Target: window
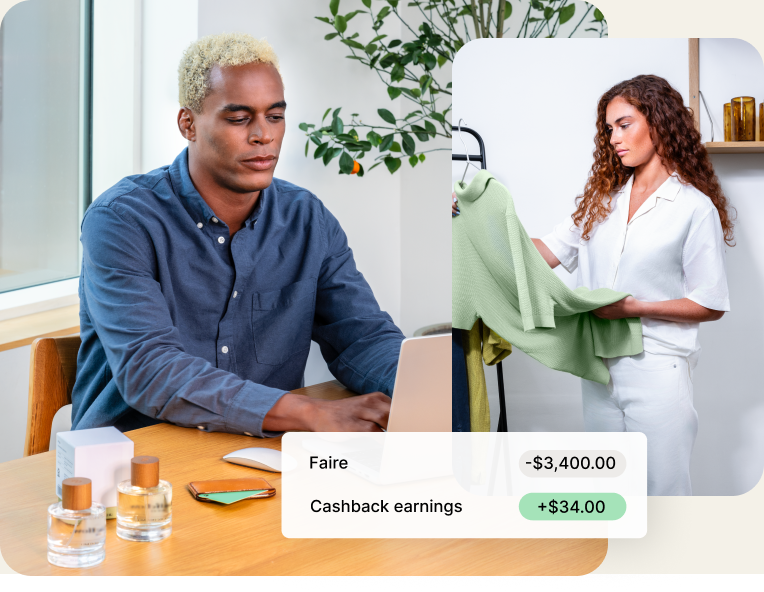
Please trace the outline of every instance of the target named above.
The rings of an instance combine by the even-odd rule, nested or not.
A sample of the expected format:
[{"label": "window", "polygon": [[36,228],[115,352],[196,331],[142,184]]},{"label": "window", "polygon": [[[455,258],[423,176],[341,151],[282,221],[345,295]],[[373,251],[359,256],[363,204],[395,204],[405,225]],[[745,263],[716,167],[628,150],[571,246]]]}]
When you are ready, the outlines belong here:
[{"label": "window", "polygon": [[79,226],[83,211],[90,201],[91,172],[90,168],[91,68],[92,9],[90,0],[31,0],[14,5],[6,14],[0,28],[0,293],[79,276],[80,265]]}]

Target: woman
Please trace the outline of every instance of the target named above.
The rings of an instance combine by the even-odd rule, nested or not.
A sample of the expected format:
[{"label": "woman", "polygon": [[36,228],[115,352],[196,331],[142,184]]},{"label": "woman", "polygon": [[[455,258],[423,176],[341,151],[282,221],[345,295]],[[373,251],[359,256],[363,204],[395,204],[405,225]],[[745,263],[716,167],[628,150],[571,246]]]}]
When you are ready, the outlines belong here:
[{"label": "woman", "polygon": [[[725,263],[725,244],[734,245],[730,209],[693,121],[691,111],[683,105],[682,96],[659,76],[643,75],[616,85],[602,96],[598,104],[595,159],[584,193],[578,197],[576,211],[549,234],[533,242],[551,268],[561,265],[570,273],[577,269],[577,285],[593,289],[605,287],[633,295],[593,311],[600,318],[642,317],[644,352],[638,355],[604,360],[612,376],[608,386],[582,380],[584,421],[587,431],[642,431],[648,439],[648,495],[692,495],[689,471],[690,458],[697,431],[697,415],[693,405],[692,373],[699,356],[698,323],[720,319],[729,308]],[[460,214],[454,195],[452,215]]]}]

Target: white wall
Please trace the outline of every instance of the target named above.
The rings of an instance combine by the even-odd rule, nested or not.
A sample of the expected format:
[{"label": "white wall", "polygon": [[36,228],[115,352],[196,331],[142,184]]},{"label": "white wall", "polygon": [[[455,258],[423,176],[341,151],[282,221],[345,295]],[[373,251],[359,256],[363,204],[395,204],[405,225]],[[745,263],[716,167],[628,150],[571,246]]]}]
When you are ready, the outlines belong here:
[{"label": "white wall", "polygon": [[[540,237],[573,212],[575,196],[581,193],[591,166],[597,100],[610,86],[639,74],[650,73],[665,77],[687,100],[689,85],[688,41],[684,39],[541,40],[477,41],[462,49],[454,64],[454,122],[461,117],[484,137],[488,169],[511,191],[519,215],[530,235]],[[762,364],[764,316],[758,304],[764,281],[764,235],[753,226],[764,214],[764,155],[719,155],[712,158],[724,189],[738,210],[737,247],[726,249],[732,309],[720,322],[702,324],[700,336],[704,351],[695,378],[695,403],[701,422],[691,467],[695,495],[728,495],[744,493],[759,481],[764,467],[764,438],[761,431],[764,410],[758,370]],[[583,431],[579,379],[547,368],[516,350],[504,364],[510,431]],[[701,49],[701,89],[717,103],[716,90],[726,99],[743,90],[705,68],[709,64],[745,63],[754,92],[764,79],[761,58],[744,43],[717,39],[707,46],[705,39]],[[487,370],[494,428],[499,415],[495,369]],[[576,278],[559,268],[558,275],[572,287]],[[452,179],[462,178],[463,165],[452,166]],[[713,50],[723,55],[703,63],[704,55]],[[460,142],[454,138],[454,152],[464,152]]]}]

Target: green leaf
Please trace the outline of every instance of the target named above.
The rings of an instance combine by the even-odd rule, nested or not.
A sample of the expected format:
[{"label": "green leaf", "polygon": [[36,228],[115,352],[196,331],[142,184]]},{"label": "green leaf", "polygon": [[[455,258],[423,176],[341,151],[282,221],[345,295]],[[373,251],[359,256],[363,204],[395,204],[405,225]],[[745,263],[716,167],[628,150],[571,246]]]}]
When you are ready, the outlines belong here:
[{"label": "green leaf", "polygon": [[369,168],[369,171],[373,170],[375,168],[381,164],[383,163],[381,161],[376,163]]},{"label": "green leaf", "polygon": [[322,124],[331,110],[331,108],[328,108],[325,112],[322,118]]},{"label": "green leaf", "polygon": [[349,142],[356,142],[357,138],[352,135],[343,133],[336,135],[336,141]]},{"label": "green leaf", "polygon": [[340,154],[343,150],[339,147],[334,147],[327,150],[323,157],[323,161],[326,166],[329,162]]},{"label": "green leaf", "polygon": [[434,137],[437,133],[437,130],[433,123],[429,121],[425,121],[424,124],[426,130],[430,135]]},{"label": "green leaf", "polygon": [[313,17],[316,18],[316,19],[326,23],[331,24],[331,20],[329,18],[325,17]]},{"label": "green leaf", "polygon": [[575,10],[575,4],[571,4],[564,7],[559,11],[560,18],[559,23],[563,24],[570,20],[574,16]]},{"label": "green leaf", "polygon": [[390,156],[386,156],[384,162],[391,174],[396,172],[400,168],[401,164],[401,159]]},{"label": "green leaf", "polygon": [[390,149],[391,152],[402,152],[400,144],[398,142],[394,141],[391,146]]},{"label": "green leaf", "polygon": [[329,5],[330,11],[333,16],[337,16],[339,7],[340,0],[331,0]]},{"label": "green leaf", "polygon": [[554,14],[555,10],[548,6],[544,8],[544,17],[546,20],[550,20]]},{"label": "green leaf", "polygon": [[378,109],[378,115],[386,122],[395,125],[396,121],[395,117],[389,110],[385,109]]},{"label": "green leaf", "polygon": [[532,0],[531,3],[534,9],[539,10],[543,10],[543,6],[539,0]]},{"label": "green leaf", "polygon": [[370,55],[376,52],[378,48],[378,46],[377,45],[373,43],[369,43],[364,49],[365,52]]},{"label": "green leaf", "polygon": [[413,169],[419,162],[418,158],[415,156],[413,155],[408,158],[409,162]]},{"label": "green leaf", "polygon": [[398,46],[401,45],[402,41],[398,39],[397,39],[390,41],[390,42],[387,47],[391,49]]},{"label": "green leaf", "polygon": [[393,100],[398,97],[402,93],[402,89],[397,87],[390,86],[387,88],[388,96],[389,94],[391,100]]},{"label": "green leaf", "polygon": [[313,141],[316,145],[320,145],[322,141],[321,138],[321,134],[316,132],[315,132],[310,135],[310,140]]},{"label": "green leaf", "polygon": [[341,33],[345,32],[347,28],[347,22],[344,16],[338,14],[335,18],[334,25],[337,30]]},{"label": "green leaf", "polygon": [[332,115],[333,120],[335,118],[336,118],[341,110],[341,108],[336,108],[338,109],[335,109]]},{"label": "green leaf", "polygon": [[399,58],[397,54],[392,53],[388,53],[381,59],[379,64],[381,68],[385,69],[391,66],[397,62]]},{"label": "green leaf", "polygon": [[382,39],[386,38],[387,36],[386,34],[382,34],[375,37],[370,41],[370,43],[374,43],[381,40]]},{"label": "green leaf", "polygon": [[425,154],[423,153],[419,155],[419,158],[420,162],[424,162],[426,158]]},{"label": "green leaf", "polygon": [[333,33],[332,33],[325,35],[324,39],[326,40],[330,40],[338,36],[340,34],[336,32],[335,32]]},{"label": "green leaf", "polygon": [[405,77],[405,70],[403,66],[399,63],[394,65],[393,66],[390,74],[392,82],[398,82],[402,81]]},{"label": "green leaf", "polygon": [[308,125],[305,123],[300,123],[299,125],[299,129],[306,132],[308,131]]},{"label": "green leaf", "polygon": [[504,13],[505,23],[509,20],[509,18],[512,13],[512,6],[510,2],[506,0],[505,5],[505,15]]},{"label": "green leaf", "polygon": [[346,14],[344,18],[345,18],[346,22],[351,20],[353,18],[358,14],[366,12],[362,10],[356,10],[352,12],[347,14]]},{"label": "green leaf", "polygon": [[347,39],[343,39],[342,42],[343,43],[353,48],[357,49],[364,50],[364,46],[360,43],[353,40]]},{"label": "green leaf", "polygon": [[314,159],[317,159],[323,156],[326,152],[330,143],[326,142],[324,143],[323,143],[315,150],[314,155]]},{"label": "green leaf", "polygon": [[411,135],[405,132],[401,133],[403,148],[406,153],[410,156],[414,154],[415,150],[415,142]]},{"label": "green leaf", "polygon": [[422,56],[426,70],[430,70],[434,69],[437,63],[436,57],[432,54],[428,53]]},{"label": "green leaf", "polygon": [[342,119],[338,117],[334,117],[332,124],[332,132],[337,135],[342,134],[344,130],[344,125]]},{"label": "green leaf", "polygon": [[429,116],[433,119],[441,123],[445,123],[445,121],[446,121],[444,116],[437,112],[434,112]]},{"label": "green leaf", "polygon": [[448,60],[445,56],[441,55],[439,55],[438,54],[437,59],[438,66],[442,68],[442,67]]},{"label": "green leaf", "polygon": [[307,157],[308,153],[308,149],[310,144],[310,140],[306,140],[305,151],[305,157]]},{"label": "green leaf", "polygon": [[393,8],[397,7],[399,0],[387,0],[388,4],[390,4]]},{"label": "green leaf", "polygon": [[388,6],[384,6],[379,12],[377,16],[377,21],[382,21],[390,12],[390,7]]},{"label": "green leaf", "polygon": [[382,142],[382,138],[378,133],[374,131],[370,131],[367,135],[367,140],[374,146],[378,146]]},{"label": "green leaf", "polygon": [[363,166],[359,161],[359,169],[357,173],[356,173],[358,177],[363,177],[364,175],[364,170]]},{"label": "green leaf", "polygon": [[429,141],[430,137],[426,130],[422,127],[417,125],[412,125],[411,127],[412,131],[421,142]]},{"label": "green leaf", "polygon": [[371,8],[371,0],[362,0],[362,2],[367,8]]},{"label": "green leaf", "polygon": [[543,20],[545,19],[539,18],[537,18],[533,17],[528,19],[528,22],[538,22]]},{"label": "green leaf", "polygon": [[600,22],[604,20],[604,16],[602,12],[597,8],[595,8],[594,15],[595,21]]},{"label": "green leaf", "polygon": [[394,141],[394,133],[388,135],[383,138],[381,143],[379,147],[380,152],[384,152],[390,149]]},{"label": "green leaf", "polygon": [[342,152],[339,161],[340,170],[345,174],[351,174],[354,164],[354,159],[346,152]]}]

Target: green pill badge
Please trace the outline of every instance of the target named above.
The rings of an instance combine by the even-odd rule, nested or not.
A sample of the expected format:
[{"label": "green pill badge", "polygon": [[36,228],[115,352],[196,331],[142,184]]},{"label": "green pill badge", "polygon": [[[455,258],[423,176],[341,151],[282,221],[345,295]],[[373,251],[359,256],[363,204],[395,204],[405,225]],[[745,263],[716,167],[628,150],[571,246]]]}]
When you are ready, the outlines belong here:
[{"label": "green pill badge", "polygon": [[626,501],[621,495],[614,493],[531,493],[523,496],[520,501],[519,508],[521,515],[528,520],[580,520],[584,521],[599,520],[611,521],[620,519],[626,512]]}]

